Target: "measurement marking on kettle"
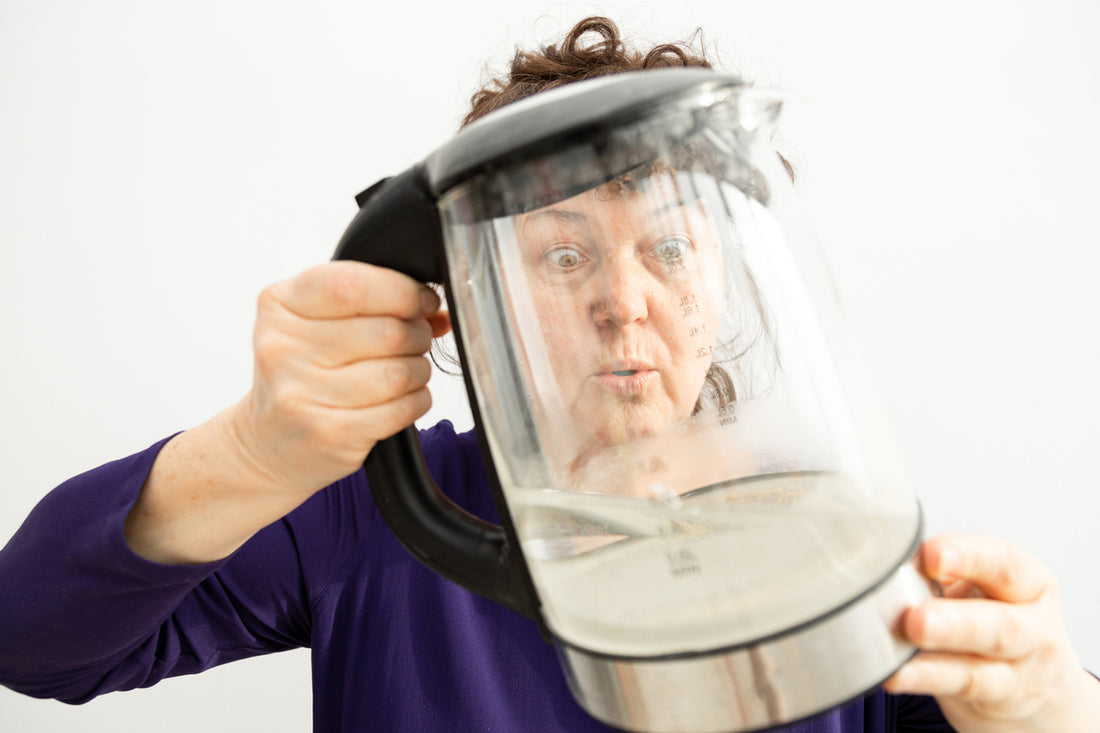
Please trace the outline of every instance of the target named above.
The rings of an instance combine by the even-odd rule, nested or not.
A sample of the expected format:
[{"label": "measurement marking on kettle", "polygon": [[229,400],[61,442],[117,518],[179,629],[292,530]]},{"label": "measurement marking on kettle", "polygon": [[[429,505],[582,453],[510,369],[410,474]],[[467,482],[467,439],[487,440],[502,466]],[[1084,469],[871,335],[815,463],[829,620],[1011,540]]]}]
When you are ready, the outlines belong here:
[{"label": "measurement marking on kettle", "polygon": [[678,578],[689,575],[696,575],[702,572],[701,564],[698,557],[695,552],[688,548],[684,547],[671,548],[666,554],[670,571],[673,576]]},{"label": "measurement marking on kettle", "polygon": [[684,271],[685,267],[682,251],[678,250],[674,250],[663,255],[662,257],[668,273],[671,274]]}]

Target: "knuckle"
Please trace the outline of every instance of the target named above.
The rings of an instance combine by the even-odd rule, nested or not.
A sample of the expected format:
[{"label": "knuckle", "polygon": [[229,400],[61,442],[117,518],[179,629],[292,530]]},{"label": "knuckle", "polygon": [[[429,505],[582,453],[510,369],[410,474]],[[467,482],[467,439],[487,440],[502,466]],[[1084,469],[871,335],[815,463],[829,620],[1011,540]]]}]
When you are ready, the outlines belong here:
[{"label": "knuckle", "polygon": [[980,679],[980,699],[988,704],[1001,703],[1018,697],[1019,690],[1015,682],[1017,675],[1014,669],[1007,663],[990,663],[981,668],[981,673],[977,675]]},{"label": "knuckle", "polygon": [[999,564],[997,582],[1003,587],[1014,587],[1021,579],[1027,566],[1023,551],[1017,546],[1011,543],[1006,545],[1003,562]]},{"label": "knuckle", "polygon": [[1053,641],[1047,641],[1036,648],[1028,661],[1028,665],[1033,675],[1033,679],[1046,682],[1053,686],[1059,686],[1065,684],[1065,680],[1058,670],[1075,669],[1077,666],[1076,662],[1070,655],[1068,659],[1065,647]]},{"label": "knuckle", "polygon": [[408,338],[408,325],[399,319],[393,318],[380,319],[379,344],[388,353],[398,354],[404,352]]},{"label": "knuckle", "polygon": [[364,297],[362,282],[356,270],[348,267],[333,267],[325,270],[322,285],[328,297],[333,303],[342,308],[354,308],[362,304]]},{"label": "knuckle", "polygon": [[1014,656],[1026,636],[1026,629],[1024,623],[1018,614],[1012,613],[1004,613],[999,621],[994,625],[989,650],[994,657],[1005,657]]},{"label": "knuckle", "polygon": [[958,697],[964,701],[969,702],[973,702],[981,698],[983,687],[980,675],[975,667],[968,666],[963,669],[963,682]]},{"label": "knuckle", "polygon": [[265,288],[257,295],[255,309],[256,309],[255,332],[266,328],[270,328],[272,323],[279,323],[284,319],[288,309],[285,300],[287,283],[276,283]]},{"label": "knuckle", "polygon": [[393,394],[402,395],[409,393],[423,386],[426,381],[424,374],[425,370],[430,370],[425,359],[421,357],[407,357],[409,358],[395,359],[391,360],[387,363],[385,381],[386,388]]},{"label": "knuckle", "polygon": [[403,360],[395,359],[391,359],[386,362],[384,370],[383,383],[384,387],[389,394],[400,395],[406,392],[409,384],[411,383],[411,376],[407,367]]},{"label": "knuckle", "polygon": [[280,301],[278,294],[279,285],[271,285],[264,288],[257,297],[256,309],[260,313],[267,312],[277,305]]},{"label": "knuckle", "polygon": [[307,436],[311,441],[316,436],[319,425],[318,421],[312,418],[302,397],[301,391],[296,384],[285,381],[281,381],[270,389],[270,402],[273,410],[279,417],[281,421],[295,432]]},{"label": "knuckle", "polygon": [[253,340],[254,359],[257,370],[262,374],[269,376],[280,371],[287,360],[290,350],[288,342],[276,333],[269,330],[258,330]]}]

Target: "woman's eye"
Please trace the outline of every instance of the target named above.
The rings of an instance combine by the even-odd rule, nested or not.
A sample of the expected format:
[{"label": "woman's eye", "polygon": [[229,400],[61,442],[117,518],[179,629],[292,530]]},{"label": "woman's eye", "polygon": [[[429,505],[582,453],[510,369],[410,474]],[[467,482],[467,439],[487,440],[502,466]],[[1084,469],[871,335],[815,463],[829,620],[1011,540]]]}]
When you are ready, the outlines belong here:
[{"label": "woman's eye", "polygon": [[691,242],[688,238],[681,236],[673,236],[661,240],[652,249],[653,254],[663,261],[671,263],[680,261],[687,253],[691,246]]},{"label": "woman's eye", "polygon": [[584,255],[574,247],[564,246],[560,246],[552,249],[545,254],[544,258],[551,267],[559,270],[566,271],[574,269],[582,264],[585,259]]}]

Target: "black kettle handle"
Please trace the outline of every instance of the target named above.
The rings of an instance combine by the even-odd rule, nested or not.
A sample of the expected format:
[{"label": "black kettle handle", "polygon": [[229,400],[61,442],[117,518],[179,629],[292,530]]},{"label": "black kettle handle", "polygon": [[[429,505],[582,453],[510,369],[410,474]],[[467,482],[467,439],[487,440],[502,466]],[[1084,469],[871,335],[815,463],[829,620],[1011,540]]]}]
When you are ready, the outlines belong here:
[{"label": "black kettle handle", "polygon": [[[521,557],[514,550],[514,535],[503,527],[491,524],[463,510],[438,488],[427,467],[415,427],[410,427],[377,443],[365,459],[365,471],[378,509],[397,538],[423,564],[447,578],[484,597],[541,622],[537,602]],[[428,192],[420,164],[392,178],[383,179],[356,197],[361,209],[346,230],[334,254],[333,260],[352,259],[397,270],[424,282],[444,282],[446,275],[440,218],[435,200]]]},{"label": "black kettle handle", "polygon": [[437,486],[428,471],[415,428],[410,427],[378,443],[366,458],[365,467],[370,486],[380,512],[398,539],[419,561],[441,575],[484,597],[536,620],[540,620],[526,581],[522,560],[511,551],[512,545],[502,527],[487,522],[467,512],[450,500]]}]

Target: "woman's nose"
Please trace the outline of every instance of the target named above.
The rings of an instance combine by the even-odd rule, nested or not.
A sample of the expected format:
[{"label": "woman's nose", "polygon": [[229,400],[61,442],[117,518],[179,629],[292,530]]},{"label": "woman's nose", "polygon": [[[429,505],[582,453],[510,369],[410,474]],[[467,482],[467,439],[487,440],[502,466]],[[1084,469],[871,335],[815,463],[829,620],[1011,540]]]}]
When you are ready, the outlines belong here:
[{"label": "woman's nose", "polygon": [[649,316],[648,303],[650,279],[647,269],[631,255],[609,258],[601,269],[597,291],[591,306],[591,315],[594,323],[600,328],[621,328],[633,323],[640,323],[645,321]]}]

